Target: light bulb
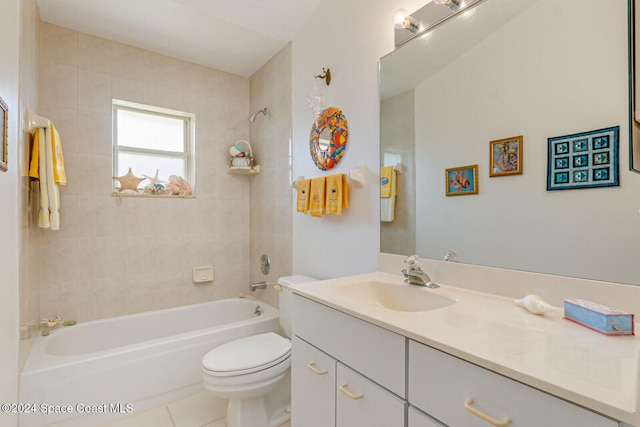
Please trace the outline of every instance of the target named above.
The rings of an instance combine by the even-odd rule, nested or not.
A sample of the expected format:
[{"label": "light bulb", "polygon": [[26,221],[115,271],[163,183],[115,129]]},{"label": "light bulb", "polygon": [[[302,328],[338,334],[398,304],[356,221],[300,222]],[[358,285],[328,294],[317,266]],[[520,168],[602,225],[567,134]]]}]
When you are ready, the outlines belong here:
[{"label": "light bulb", "polygon": [[395,28],[400,29],[406,29],[414,33],[418,32],[422,30],[422,24],[407,13],[405,9],[400,8],[395,11],[392,16]]},{"label": "light bulb", "polygon": [[400,29],[404,28],[404,22],[408,14],[406,10],[402,8],[401,8],[394,10],[392,17],[394,25],[395,28]]}]

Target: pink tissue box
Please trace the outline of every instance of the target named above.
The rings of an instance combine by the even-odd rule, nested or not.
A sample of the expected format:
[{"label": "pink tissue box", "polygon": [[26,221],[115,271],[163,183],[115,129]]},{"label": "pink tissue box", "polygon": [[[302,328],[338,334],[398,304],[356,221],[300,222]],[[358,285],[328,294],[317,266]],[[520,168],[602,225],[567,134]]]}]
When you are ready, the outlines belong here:
[{"label": "pink tissue box", "polygon": [[568,299],[564,301],[564,317],[567,319],[604,334],[609,335],[634,335],[634,315],[617,309],[587,300],[579,299]]}]

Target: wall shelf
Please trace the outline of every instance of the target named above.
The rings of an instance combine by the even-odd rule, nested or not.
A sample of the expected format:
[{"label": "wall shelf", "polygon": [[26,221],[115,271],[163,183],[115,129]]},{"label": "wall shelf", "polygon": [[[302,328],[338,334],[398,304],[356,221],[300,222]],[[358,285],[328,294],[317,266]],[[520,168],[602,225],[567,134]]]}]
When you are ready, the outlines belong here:
[{"label": "wall shelf", "polygon": [[245,166],[242,167],[238,166],[230,166],[228,169],[228,173],[234,174],[238,174],[251,175],[256,174],[260,172],[260,167],[261,166],[257,165],[253,167]]}]

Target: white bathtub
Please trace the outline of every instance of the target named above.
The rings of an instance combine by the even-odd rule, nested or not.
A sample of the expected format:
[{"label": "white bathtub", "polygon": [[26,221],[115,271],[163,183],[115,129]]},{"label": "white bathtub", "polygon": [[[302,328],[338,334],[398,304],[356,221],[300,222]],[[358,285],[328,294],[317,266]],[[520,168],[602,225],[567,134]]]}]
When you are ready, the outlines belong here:
[{"label": "white bathtub", "polygon": [[[54,425],[64,427],[80,427],[93,426],[143,410],[202,390],[201,358],[204,354],[220,344],[236,338],[279,329],[278,310],[258,300],[237,298],[204,303],[83,323],[54,330],[47,336],[37,336],[20,379],[21,427],[29,427]],[[262,309],[262,315],[253,314],[258,304]]]}]

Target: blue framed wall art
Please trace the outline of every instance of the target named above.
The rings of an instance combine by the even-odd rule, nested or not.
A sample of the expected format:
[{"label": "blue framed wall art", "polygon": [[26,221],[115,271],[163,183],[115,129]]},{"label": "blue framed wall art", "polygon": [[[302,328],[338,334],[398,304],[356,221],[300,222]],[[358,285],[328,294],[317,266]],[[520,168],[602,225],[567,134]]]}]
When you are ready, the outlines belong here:
[{"label": "blue framed wall art", "polygon": [[547,191],[586,188],[614,186],[619,186],[619,126],[564,136],[548,138]]}]

